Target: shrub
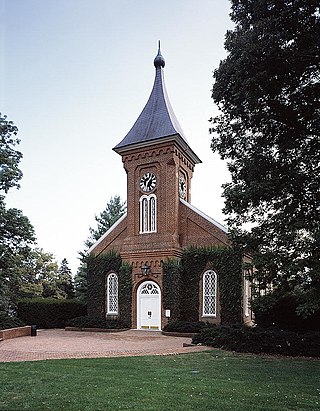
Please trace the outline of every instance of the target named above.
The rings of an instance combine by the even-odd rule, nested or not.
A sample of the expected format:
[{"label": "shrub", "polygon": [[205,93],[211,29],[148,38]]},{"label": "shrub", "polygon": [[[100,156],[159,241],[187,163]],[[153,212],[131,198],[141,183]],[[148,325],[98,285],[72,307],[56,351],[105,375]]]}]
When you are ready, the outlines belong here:
[{"label": "shrub", "polygon": [[112,329],[116,329],[129,328],[127,324],[122,321],[118,320],[112,320],[101,317],[91,316],[79,316],[81,317],[74,318],[66,321],[66,326],[69,326],[81,328],[93,328]]},{"label": "shrub", "polygon": [[35,298],[33,299],[23,299],[18,302],[18,309],[17,307],[18,316],[29,325],[35,324],[40,328],[64,328],[66,320],[86,314],[86,305],[77,300],[61,300],[46,298]]},{"label": "shrub", "polygon": [[304,295],[297,295],[290,293],[284,295],[280,295],[276,293],[258,297],[253,300],[252,305],[255,315],[255,322],[258,326],[265,327],[273,326],[288,330],[301,331],[311,330],[320,331],[320,310],[318,310],[306,318],[297,314],[298,308],[301,304],[305,303]]},{"label": "shrub", "polygon": [[268,328],[264,329],[259,327],[251,328],[240,326],[220,326],[218,327],[204,329],[197,335],[193,337],[193,343],[197,344],[201,343],[208,346],[239,352],[261,353],[297,356],[305,356],[316,357],[320,356],[320,333],[312,331],[298,333],[293,331],[283,330],[276,328]]},{"label": "shrub", "polygon": [[24,323],[24,322],[19,319],[20,318],[10,316],[7,314],[3,312],[0,312],[0,330],[1,330],[18,327],[26,325]]},{"label": "shrub", "polygon": [[164,326],[163,331],[171,332],[190,333],[197,333],[201,331],[203,329],[210,326],[209,324],[201,321],[194,322],[182,321],[172,321],[170,322]]}]

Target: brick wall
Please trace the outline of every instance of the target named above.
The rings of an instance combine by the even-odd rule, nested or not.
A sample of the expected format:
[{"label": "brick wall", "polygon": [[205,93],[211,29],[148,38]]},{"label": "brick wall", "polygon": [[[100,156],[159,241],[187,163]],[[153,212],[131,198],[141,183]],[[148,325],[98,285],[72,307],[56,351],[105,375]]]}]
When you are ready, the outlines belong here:
[{"label": "brick wall", "polygon": [[0,332],[0,339],[5,340],[19,337],[24,336],[30,336],[31,334],[31,326],[26,326],[22,327],[19,327],[10,329],[2,330]]}]

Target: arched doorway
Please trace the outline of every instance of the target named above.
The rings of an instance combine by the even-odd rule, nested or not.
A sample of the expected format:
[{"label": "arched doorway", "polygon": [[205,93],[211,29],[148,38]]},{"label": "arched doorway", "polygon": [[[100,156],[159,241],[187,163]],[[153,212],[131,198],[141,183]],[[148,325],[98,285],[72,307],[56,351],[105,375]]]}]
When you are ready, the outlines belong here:
[{"label": "arched doorway", "polygon": [[154,330],[161,330],[161,291],[159,285],[152,281],[145,281],[138,287],[137,292],[137,329]]}]

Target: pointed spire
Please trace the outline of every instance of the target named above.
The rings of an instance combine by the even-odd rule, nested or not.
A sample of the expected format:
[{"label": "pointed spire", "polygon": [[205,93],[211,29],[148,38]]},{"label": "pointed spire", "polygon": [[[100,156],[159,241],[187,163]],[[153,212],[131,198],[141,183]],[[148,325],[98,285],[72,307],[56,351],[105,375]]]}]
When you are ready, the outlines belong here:
[{"label": "pointed spire", "polygon": [[159,40],[159,46],[158,53],[154,61],[154,65],[156,69],[156,74],[154,84],[149,98],[144,108],[131,129],[121,142],[112,149],[120,154],[134,147],[140,147],[150,145],[161,141],[174,140],[186,151],[193,160],[195,164],[202,162],[192,150],[189,145],[171,106],[166,90],[164,80],[164,72],[162,69],[165,65],[165,61],[161,53]]},{"label": "pointed spire", "polygon": [[164,68],[165,66],[165,61],[161,53],[160,46],[160,39],[158,42],[158,53],[154,60],[154,65],[156,68],[156,69],[161,67]]}]

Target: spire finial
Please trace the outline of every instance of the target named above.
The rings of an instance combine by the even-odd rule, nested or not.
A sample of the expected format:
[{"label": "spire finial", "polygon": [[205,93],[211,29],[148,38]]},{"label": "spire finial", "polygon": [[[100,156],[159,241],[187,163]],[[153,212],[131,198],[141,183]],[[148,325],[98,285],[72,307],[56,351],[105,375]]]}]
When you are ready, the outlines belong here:
[{"label": "spire finial", "polygon": [[158,42],[158,53],[154,60],[154,66],[157,68],[155,69],[160,68],[165,66],[165,61],[161,53],[160,46],[160,39]]}]

